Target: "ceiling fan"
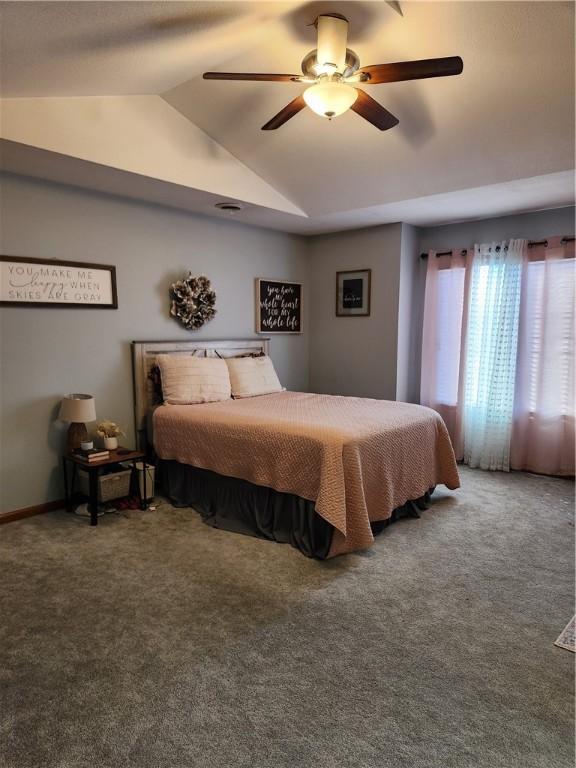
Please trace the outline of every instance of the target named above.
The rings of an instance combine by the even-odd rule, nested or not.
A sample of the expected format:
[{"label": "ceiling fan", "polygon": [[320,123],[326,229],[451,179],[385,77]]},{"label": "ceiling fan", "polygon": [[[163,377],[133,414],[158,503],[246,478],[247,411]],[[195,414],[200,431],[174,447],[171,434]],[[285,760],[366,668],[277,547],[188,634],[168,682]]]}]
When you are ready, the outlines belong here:
[{"label": "ceiling fan", "polygon": [[284,74],[207,72],[202,77],[209,80],[239,80],[285,82],[295,82],[309,85],[305,92],[294,99],[262,127],[262,130],[276,130],[307,106],[321,116],[331,119],[351,109],[380,130],[387,130],[398,124],[399,120],[364,91],[354,85],[366,85],[456,75],[463,71],[463,61],[459,56],[375,65],[360,67],[359,55],[347,48],[348,20],[339,14],[319,15],[315,23],[318,35],[317,49],[310,51],[302,61],[302,75]]}]

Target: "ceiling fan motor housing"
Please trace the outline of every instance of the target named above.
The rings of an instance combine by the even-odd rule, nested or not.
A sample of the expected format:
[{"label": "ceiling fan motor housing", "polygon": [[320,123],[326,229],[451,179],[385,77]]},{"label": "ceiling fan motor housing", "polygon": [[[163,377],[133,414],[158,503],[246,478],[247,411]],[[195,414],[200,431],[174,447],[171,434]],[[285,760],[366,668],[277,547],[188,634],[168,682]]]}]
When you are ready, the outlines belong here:
[{"label": "ceiling fan motor housing", "polygon": [[[304,75],[309,78],[313,79],[317,79],[319,75],[317,70],[318,66],[318,49],[314,49],[307,54],[302,61],[301,67]],[[353,75],[359,69],[360,63],[359,57],[354,50],[346,49],[345,65],[344,72],[334,74],[340,74],[342,78],[347,78]]]}]

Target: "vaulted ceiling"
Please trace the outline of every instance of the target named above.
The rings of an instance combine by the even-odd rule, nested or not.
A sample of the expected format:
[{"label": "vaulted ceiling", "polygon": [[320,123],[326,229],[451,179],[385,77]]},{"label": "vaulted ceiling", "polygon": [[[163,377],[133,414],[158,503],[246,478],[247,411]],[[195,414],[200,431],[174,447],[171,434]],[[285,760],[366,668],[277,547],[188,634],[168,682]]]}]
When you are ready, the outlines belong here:
[{"label": "vaulted ceiling", "polygon": [[[573,203],[574,131],[574,4],[570,2],[403,2],[399,4],[376,1],[343,3],[249,2],[43,2],[1,3],[1,87],[5,168],[168,202],[211,213],[216,199],[234,199],[247,203],[239,219],[306,234],[396,220],[427,224]],[[261,132],[261,126],[304,88],[296,83],[216,82],[200,77],[205,70],[298,73],[303,56],[315,46],[314,18],[321,12],[342,12],[350,21],[349,45],[365,64],[459,55],[464,59],[464,73],[456,77],[370,86],[365,89],[401,120],[397,127],[382,133],[351,112],[329,122],[306,109],[277,131]]]}]

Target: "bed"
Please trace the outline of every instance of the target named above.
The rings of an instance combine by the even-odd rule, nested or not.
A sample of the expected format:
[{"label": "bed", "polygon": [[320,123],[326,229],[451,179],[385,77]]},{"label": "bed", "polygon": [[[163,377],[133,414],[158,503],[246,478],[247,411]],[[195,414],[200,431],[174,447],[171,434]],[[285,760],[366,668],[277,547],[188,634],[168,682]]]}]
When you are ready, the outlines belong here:
[{"label": "bed", "polygon": [[268,339],[234,341],[133,343],[137,429],[144,442],[150,438],[158,457],[165,490],[175,503],[193,506],[214,526],[291,543],[306,555],[322,559],[371,547],[375,532],[390,520],[426,505],[435,486],[442,483],[452,490],[460,485],[451,443],[444,423],[436,411],[416,405],[378,400],[283,391],[251,398],[196,405],[156,405],[150,374],[158,354],[199,354],[226,356],[268,353]]}]

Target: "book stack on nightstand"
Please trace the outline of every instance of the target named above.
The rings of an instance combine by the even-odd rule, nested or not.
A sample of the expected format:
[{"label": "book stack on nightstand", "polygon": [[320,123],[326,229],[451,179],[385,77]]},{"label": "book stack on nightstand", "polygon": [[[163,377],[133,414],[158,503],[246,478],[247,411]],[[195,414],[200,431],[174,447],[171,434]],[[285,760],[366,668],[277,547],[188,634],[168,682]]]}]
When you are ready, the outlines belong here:
[{"label": "book stack on nightstand", "polygon": [[94,461],[98,461],[110,458],[110,451],[107,449],[94,449],[84,450],[79,448],[73,451],[73,455],[81,460],[86,461],[90,463]]}]

